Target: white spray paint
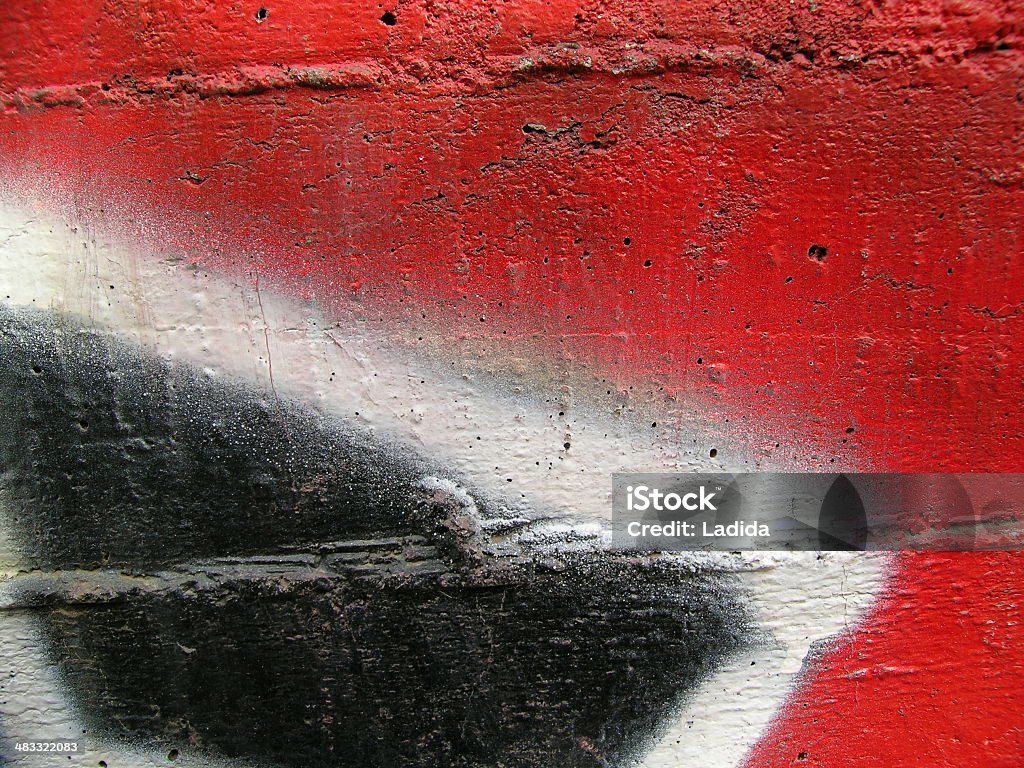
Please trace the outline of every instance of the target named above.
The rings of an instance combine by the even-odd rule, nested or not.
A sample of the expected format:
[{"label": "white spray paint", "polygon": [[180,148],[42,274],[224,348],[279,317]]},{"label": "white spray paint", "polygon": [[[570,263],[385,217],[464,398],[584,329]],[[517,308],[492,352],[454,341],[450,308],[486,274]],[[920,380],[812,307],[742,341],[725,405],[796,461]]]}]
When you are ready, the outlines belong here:
[{"label": "white spray paint", "polygon": [[[449,467],[470,486],[496,498],[512,499],[507,518],[478,521],[483,530],[541,514],[545,521],[521,527],[516,545],[597,546],[606,543],[612,471],[742,470],[745,466],[714,463],[686,448],[639,434],[632,423],[596,409],[576,415],[572,451],[563,449],[564,427],[533,399],[510,396],[468,372],[452,373],[396,344],[387,331],[323,316],[315,305],[290,299],[245,282],[191,268],[174,254],[159,254],[145,244],[127,242],[80,221],[61,221],[44,206],[31,209],[22,201],[0,204],[0,301],[75,314],[96,329],[106,329],[170,359],[185,361],[221,376],[237,378],[371,430]],[[722,768],[737,765],[786,696],[811,646],[856,623],[879,587],[885,558],[857,555],[720,555],[678,555],[681,563],[709,565],[740,573],[763,626],[775,641],[726,667],[691,696],[668,733],[645,759],[644,768],[675,766]],[[76,722],[42,656],[23,621],[3,615],[2,663],[16,674],[36,674],[36,685],[10,689],[21,728],[32,714]],[[17,569],[17,555],[7,547],[0,555],[0,566]],[[466,495],[465,489],[434,479],[440,491]]]}]

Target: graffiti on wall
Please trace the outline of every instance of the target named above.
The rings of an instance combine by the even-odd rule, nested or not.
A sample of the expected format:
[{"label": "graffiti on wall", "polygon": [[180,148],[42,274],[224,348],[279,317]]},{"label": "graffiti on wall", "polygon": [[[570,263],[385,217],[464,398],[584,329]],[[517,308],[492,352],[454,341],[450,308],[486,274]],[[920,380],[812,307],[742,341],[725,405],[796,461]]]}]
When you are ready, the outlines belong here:
[{"label": "graffiti on wall", "polygon": [[1020,13],[1000,2],[780,6],[538,3],[345,5],[317,1],[276,5],[14,3],[0,27],[0,658],[0,762],[46,766],[48,757],[13,751],[19,740],[77,739],[79,765],[448,765],[841,766],[1019,764],[1024,748],[1020,701],[1020,557],[1010,553],[883,555],[864,553],[628,553],[608,546],[612,472],[1021,471],[1021,286],[1019,110]]}]

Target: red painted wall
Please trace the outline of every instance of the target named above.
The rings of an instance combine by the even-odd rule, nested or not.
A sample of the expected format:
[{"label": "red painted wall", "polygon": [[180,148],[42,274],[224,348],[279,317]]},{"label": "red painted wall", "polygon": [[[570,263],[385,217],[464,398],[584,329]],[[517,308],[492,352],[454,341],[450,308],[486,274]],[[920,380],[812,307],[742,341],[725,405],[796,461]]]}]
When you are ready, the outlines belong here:
[{"label": "red painted wall", "polygon": [[[255,4],[65,2],[10,3],[0,30],[0,151],[9,175],[40,174],[59,197],[85,199],[162,236],[210,269],[244,272],[336,309],[403,322],[430,341],[440,334],[582,365],[596,377],[680,402],[750,438],[764,467],[795,461],[806,468],[953,471],[1022,471],[1024,287],[1020,215],[1022,209],[1021,4],[1013,2],[575,3],[551,2],[268,3],[262,21]],[[1019,555],[910,556],[862,631],[821,658],[749,765],[1015,766],[1024,763]],[[777,456],[780,435],[808,445],[806,455]]]}]

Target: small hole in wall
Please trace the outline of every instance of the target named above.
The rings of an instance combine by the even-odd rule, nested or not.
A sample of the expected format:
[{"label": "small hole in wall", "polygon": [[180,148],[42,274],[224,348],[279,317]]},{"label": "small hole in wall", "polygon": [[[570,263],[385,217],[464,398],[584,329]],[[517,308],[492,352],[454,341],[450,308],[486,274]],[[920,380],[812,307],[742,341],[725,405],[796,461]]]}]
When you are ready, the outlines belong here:
[{"label": "small hole in wall", "polygon": [[41,366],[37,365],[33,365],[32,370],[36,375],[40,375],[42,373],[42,369]]},{"label": "small hole in wall", "polygon": [[258,23],[262,23],[268,16],[269,12],[266,7],[260,7],[256,13],[255,17]]},{"label": "small hole in wall", "polygon": [[828,252],[826,247],[818,244],[812,244],[808,250],[808,256],[813,259],[819,262],[823,262],[826,258]]},{"label": "small hole in wall", "polygon": [[175,761],[179,755],[179,751],[176,749],[171,749],[166,757],[170,761]]},{"label": "small hole in wall", "polygon": [[397,18],[395,14],[391,11],[387,11],[380,17],[380,21],[387,26],[395,26],[397,23]]},{"label": "small hole in wall", "polygon": [[565,450],[569,450],[571,446],[571,443],[567,441],[568,442],[564,442],[563,446]]},{"label": "small hole in wall", "polygon": [[713,458],[717,457],[718,453],[717,449],[715,448],[711,448],[709,452],[709,457]]}]

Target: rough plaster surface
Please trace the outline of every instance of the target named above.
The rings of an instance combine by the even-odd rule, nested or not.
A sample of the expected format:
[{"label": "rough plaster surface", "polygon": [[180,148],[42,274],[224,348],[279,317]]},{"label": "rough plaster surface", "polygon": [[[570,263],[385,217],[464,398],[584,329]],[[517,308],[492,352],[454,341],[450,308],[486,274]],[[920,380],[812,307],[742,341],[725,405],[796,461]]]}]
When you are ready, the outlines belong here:
[{"label": "rough plaster surface", "polygon": [[[414,451],[432,458],[412,475],[433,466],[471,483],[488,502],[487,510],[473,510],[478,529],[503,531],[511,521],[519,528],[511,539],[503,533],[489,545],[495,553],[576,551],[600,553],[607,538],[608,490],[577,481],[580,469],[552,462],[536,473],[536,462],[512,462],[514,445],[526,456],[532,447],[550,442],[546,405],[486,382],[475,388],[474,379],[418,362],[404,347],[389,348],[386,334],[349,334],[300,303],[232,280],[190,270],[164,255],[138,257],[127,244],[96,233],[83,245],[69,224],[10,205],[6,207],[0,279],[14,313],[4,323],[19,352],[5,358],[29,380],[55,374],[58,357],[68,383],[82,378],[85,364],[73,361],[103,339],[138,345],[167,364],[185,363],[202,372],[210,388],[244,381],[272,404],[277,397],[305,405],[396,446],[390,453],[408,463]],[[737,576],[760,639],[724,664],[675,705],[669,701],[645,765],[700,765],[710,755],[720,765],[736,765],[782,703],[812,646],[852,627],[879,587],[884,559],[842,555],[747,556],[722,553],[672,556],[681,579],[694,569]],[[43,563],[101,565],[83,558],[82,552],[104,552],[107,564],[147,568],[164,558],[181,559],[163,524],[148,518],[126,550],[119,539],[127,529],[104,507],[114,539],[106,544],[89,544],[88,528],[77,528],[73,518],[60,524],[42,552],[11,541],[3,553],[10,573]],[[578,416],[578,445],[589,451],[588,473],[607,475],[625,462],[645,459],[648,467],[679,468],[675,452],[659,453],[635,439],[636,424],[621,418],[614,427]],[[130,392],[133,380],[148,381],[121,362],[116,367]],[[425,488],[458,494],[452,481],[422,480]],[[67,320],[38,327],[37,313],[54,310]],[[23,642],[14,646],[43,665],[40,649]],[[305,445],[308,427],[291,426],[290,439]],[[471,427],[451,421],[451,404],[456,402]],[[183,405],[190,401],[188,377],[177,376]],[[119,395],[121,423],[133,421],[124,395]],[[75,515],[91,517],[85,497],[76,502]],[[52,340],[68,324],[70,348]],[[138,511],[123,514],[146,516],[145,503],[132,491]],[[29,359],[34,350],[44,371],[37,376]],[[6,532],[16,503],[8,491]],[[288,543],[295,534],[280,526],[277,539]],[[417,419],[405,419],[408,403],[417,403]],[[586,441],[587,432],[603,429],[602,440]],[[20,423],[8,432],[18,435],[33,428]],[[131,485],[114,475],[104,486]],[[696,466],[708,466],[708,458],[688,458]],[[61,696],[51,679],[46,695]],[[101,353],[99,357],[119,360],[123,353]],[[206,554],[206,545],[194,547],[193,557]],[[81,721],[69,713],[64,719],[79,728]],[[506,473],[518,480],[509,493]],[[343,534],[323,532],[319,539],[337,538]],[[119,294],[108,294],[110,284],[122,286]],[[495,474],[496,461],[511,468]],[[90,415],[90,431],[102,428]],[[85,585],[101,577],[84,574]],[[221,402],[210,390],[209,403]],[[632,442],[635,454],[622,449]]]},{"label": "rough plaster surface", "polygon": [[[1021,110],[1021,6],[995,0],[758,3],[564,2],[348,4],[101,3],[10,3],[0,30],[0,165],[4,194],[0,272],[5,304],[50,311],[126,345],[313,411],[432,463],[428,475],[482,503],[460,547],[484,533],[495,557],[540,550],[601,552],[608,471],[630,467],[837,470],[1021,471]],[[682,696],[644,758],[651,765],[1016,767],[1024,760],[1019,555],[906,555],[889,564],[854,556],[770,560],[730,555],[673,564],[735,577],[764,641],[726,659]],[[81,722],[21,614],[10,613],[8,666],[16,676],[40,669],[40,690],[18,689],[10,712]],[[2,529],[4,566],[15,581],[27,555],[9,521]],[[128,765],[167,755],[121,751]],[[575,748],[597,760],[590,741]]]}]

